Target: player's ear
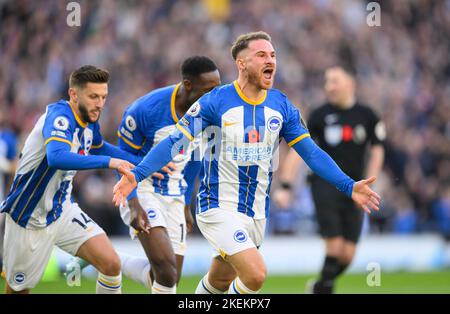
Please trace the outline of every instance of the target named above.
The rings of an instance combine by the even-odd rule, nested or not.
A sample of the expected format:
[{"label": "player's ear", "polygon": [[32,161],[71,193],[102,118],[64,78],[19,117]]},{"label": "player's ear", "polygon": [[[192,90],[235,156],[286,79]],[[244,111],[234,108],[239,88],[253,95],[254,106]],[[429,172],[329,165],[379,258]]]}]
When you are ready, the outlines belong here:
[{"label": "player's ear", "polygon": [[187,79],[183,79],[182,83],[183,83],[185,89],[188,91],[192,90],[192,83],[191,81]]},{"label": "player's ear", "polygon": [[237,65],[239,70],[243,71],[247,68],[246,67],[244,60],[242,58],[238,58],[237,60],[236,58],[236,63]]},{"label": "player's ear", "polygon": [[68,92],[70,99],[73,99],[76,103],[77,101],[77,93],[75,88],[74,87],[70,87],[68,91]]}]

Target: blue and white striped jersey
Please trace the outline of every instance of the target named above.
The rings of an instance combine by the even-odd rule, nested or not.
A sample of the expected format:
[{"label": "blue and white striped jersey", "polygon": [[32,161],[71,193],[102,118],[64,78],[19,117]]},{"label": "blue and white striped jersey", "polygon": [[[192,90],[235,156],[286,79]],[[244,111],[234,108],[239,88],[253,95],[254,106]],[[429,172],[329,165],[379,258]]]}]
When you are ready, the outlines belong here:
[{"label": "blue and white striped jersey", "polygon": [[[133,102],[125,111],[121,124],[118,131],[119,143],[119,147],[124,150],[139,156],[145,156],[153,147],[172,133],[176,129],[175,125],[179,120],[175,108],[175,100],[180,83],[154,90]],[[181,196],[185,194],[188,185],[184,179],[185,167],[190,160],[195,143],[190,143],[187,148],[182,150],[178,155],[174,156],[173,161],[177,168],[171,175],[164,173],[164,179],[147,178],[151,187],[151,192],[167,196]]]},{"label": "blue and white striped jersey", "polygon": [[6,199],[1,206],[1,211],[8,213],[15,222],[21,226],[30,229],[44,228],[59,218],[62,212],[62,204],[66,201],[71,201],[72,181],[77,171],[59,170],[48,166],[46,144],[53,140],[67,143],[71,145],[71,152],[87,156],[90,149],[101,146],[103,142],[99,129],[98,123],[88,124],[81,120],[68,102],[63,99],[47,106],[45,114],[40,117],[25,143],[21,155],[12,186]]},{"label": "blue and white striped jersey", "polygon": [[202,179],[198,196],[197,212],[204,212],[212,208],[241,212],[255,219],[262,219],[268,217],[269,203],[269,195],[277,148],[281,138],[285,139],[290,147],[310,135],[301,120],[300,113],[280,91],[273,89],[267,91],[262,99],[256,102],[250,100],[244,95],[236,82],[217,88],[200,98],[188,111],[176,126],[187,137],[192,140],[199,133],[209,134],[209,140],[203,160],[200,175]]}]

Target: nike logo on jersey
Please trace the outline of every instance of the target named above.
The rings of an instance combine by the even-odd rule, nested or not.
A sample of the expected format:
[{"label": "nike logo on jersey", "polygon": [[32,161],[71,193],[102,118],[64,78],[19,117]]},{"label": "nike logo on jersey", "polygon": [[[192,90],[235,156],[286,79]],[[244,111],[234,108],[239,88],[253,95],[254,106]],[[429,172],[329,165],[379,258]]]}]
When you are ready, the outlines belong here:
[{"label": "nike logo on jersey", "polygon": [[240,122],[224,122],[224,127],[231,126],[236,124]]}]

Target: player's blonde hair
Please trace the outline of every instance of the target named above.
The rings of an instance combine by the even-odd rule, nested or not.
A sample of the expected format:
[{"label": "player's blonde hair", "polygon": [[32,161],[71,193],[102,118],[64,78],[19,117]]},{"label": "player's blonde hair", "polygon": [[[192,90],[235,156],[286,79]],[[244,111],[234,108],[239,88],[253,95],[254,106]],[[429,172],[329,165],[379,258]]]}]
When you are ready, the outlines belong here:
[{"label": "player's blonde hair", "polygon": [[271,38],[269,34],[263,31],[259,31],[257,32],[252,32],[240,35],[233,44],[231,48],[231,53],[234,60],[236,60],[239,53],[240,52],[245,49],[248,48],[249,42],[253,41],[254,40],[263,39],[268,41],[271,42]]}]

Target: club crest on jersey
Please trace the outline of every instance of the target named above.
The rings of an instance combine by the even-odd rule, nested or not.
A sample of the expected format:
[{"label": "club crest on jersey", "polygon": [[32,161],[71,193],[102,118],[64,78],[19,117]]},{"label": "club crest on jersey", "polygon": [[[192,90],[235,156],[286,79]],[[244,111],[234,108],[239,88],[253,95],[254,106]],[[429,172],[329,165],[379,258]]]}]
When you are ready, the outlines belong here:
[{"label": "club crest on jersey", "polygon": [[67,130],[69,126],[69,122],[67,118],[63,116],[59,116],[54,120],[54,124],[53,124],[56,129],[63,131]]},{"label": "club crest on jersey", "polygon": [[191,106],[187,112],[187,114],[193,117],[195,117],[199,114],[201,107],[200,103],[198,102],[195,103]]},{"label": "club crest on jersey", "polygon": [[20,273],[16,273],[13,278],[15,283],[18,284],[22,284],[25,280],[26,277],[24,273],[22,272],[18,272]]},{"label": "club crest on jersey", "polygon": [[278,117],[274,116],[270,118],[269,119],[267,125],[268,130],[271,132],[275,132],[279,131],[282,125],[281,119]]},{"label": "club crest on jersey", "polygon": [[125,124],[127,128],[129,131],[133,131],[136,130],[137,126],[135,121],[133,117],[129,115],[128,115],[125,120]]},{"label": "club crest on jersey", "polygon": [[247,234],[242,230],[237,230],[234,234],[234,240],[237,242],[241,243],[246,241],[247,239]]},{"label": "club crest on jersey", "polygon": [[147,212],[148,214],[148,218],[151,220],[153,220],[157,218],[157,214],[155,210],[151,209],[150,208]]}]

